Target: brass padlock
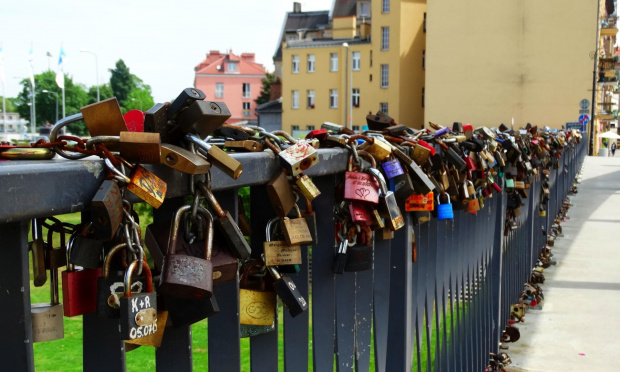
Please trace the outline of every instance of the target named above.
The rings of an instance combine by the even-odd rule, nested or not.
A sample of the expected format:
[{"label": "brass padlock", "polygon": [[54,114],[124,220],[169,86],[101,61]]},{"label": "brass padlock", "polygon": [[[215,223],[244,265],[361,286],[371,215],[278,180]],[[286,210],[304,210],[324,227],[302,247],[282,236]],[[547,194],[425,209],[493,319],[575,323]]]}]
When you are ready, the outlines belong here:
[{"label": "brass padlock", "polygon": [[56,269],[50,270],[50,295],[51,299],[50,303],[31,304],[31,314],[33,342],[42,342],[55,340],[64,338],[64,332],[63,305],[59,302],[58,281],[58,273]]},{"label": "brass padlock", "polygon": [[238,151],[242,151],[259,152],[263,151],[264,147],[259,141],[250,140],[232,141],[226,140],[224,146],[227,148],[232,149]]},{"label": "brass padlock", "polygon": [[184,173],[195,175],[207,173],[211,168],[211,164],[201,156],[194,153],[181,147],[169,144],[161,144],[161,163],[169,167]]},{"label": "brass padlock", "polygon": [[294,177],[296,185],[298,186],[300,190],[307,199],[311,201],[313,200],[321,194],[319,190],[316,186],[308,176],[303,174],[299,174],[298,176]]},{"label": "brass padlock", "polygon": [[47,243],[43,240],[41,220],[35,218],[32,221],[32,234],[33,240],[31,244],[33,272],[33,284],[37,287],[43,286],[47,280],[47,274],[45,266],[45,251]]},{"label": "brass padlock", "polygon": [[286,217],[295,204],[295,198],[290,184],[283,169],[267,183],[266,190],[271,204],[278,217]]},{"label": "brass padlock", "polygon": [[91,217],[93,221],[93,231],[96,238],[103,240],[111,240],[116,233],[123,217],[122,195],[117,183],[115,180],[104,180],[91,202]]},{"label": "brass padlock", "polygon": [[391,146],[387,143],[380,137],[369,137],[362,135],[354,135],[349,138],[349,143],[358,139],[364,139],[365,141],[363,144],[359,145],[359,150],[364,150],[371,154],[376,160],[380,162],[388,158],[392,154],[392,150]]},{"label": "brass padlock", "polygon": [[266,280],[265,269],[260,260],[245,262],[241,270],[239,288],[239,305],[240,337],[249,337],[270,332],[275,330],[275,324],[277,320],[277,300],[275,292],[266,289],[265,278]]},{"label": "brass padlock", "polygon": [[120,134],[120,140],[119,149],[121,155],[126,161],[147,164],[161,164],[161,142],[159,133],[137,132],[122,131]]},{"label": "brass padlock", "polygon": [[89,132],[92,137],[101,136],[120,136],[121,131],[128,131],[122,114],[117,99],[114,97],[109,99],[101,101],[85,106],[81,108],[82,115]]},{"label": "brass padlock", "polygon": [[219,147],[211,145],[207,143],[197,136],[193,134],[186,134],[186,140],[198,146],[199,153],[206,157],[207,160],[213,165],[222,171],[230,177],[237,180],[241,175],[243,169],[241,163],[219,148]]},{"label": "brass padlock", "polygon": [[268,221],[266,228],[266,241],[263,245],[264,251],[264,261],[266,266],[293,265],[302,265],[301,248],[299,244],[288,245],[285,241],[276,241],[271,238],[273,231],[274,223],[280,219],[278,216]]},{"label": "brass padlock", "polygon": [[293,205],[297,213],[297,218],[292,218],[284,217],[281,221],[281,227],[286,241],[288,245],[299,244],[308,244],[312,242],[312,237],[309,230],[306,220],[302,217],[298,205]]}]

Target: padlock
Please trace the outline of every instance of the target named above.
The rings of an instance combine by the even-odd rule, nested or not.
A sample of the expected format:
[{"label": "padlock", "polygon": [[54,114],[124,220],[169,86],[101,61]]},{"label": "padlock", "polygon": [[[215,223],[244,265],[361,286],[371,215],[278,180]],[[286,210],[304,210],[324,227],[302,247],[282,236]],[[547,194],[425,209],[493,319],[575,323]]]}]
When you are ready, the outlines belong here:
[{"label": "padlock", "polygon": [[338,251],[336,252],[332,266],[332,272],[336,274],[343,274],[345,268],[347,257],[348,239],[344,238],[346,239],[342,240],[338,246]]},{"label": "padlock", "polygon": [[274,331],[277,320],[277,300],[275,292],[265,290],[265,277],[262,266],[259,260],[245,262],[241,270],[239,297],[239,306],[240,332],[241,337],[249,337]]},{"label": "padlock", "polygon": [[146,164],[161,164],[161,141],[159,133],[121,131],[120,138],[119,149],[121,157],[130,162]]},{"label": "padlock", "polygon": [[263,245],[264,257],[265,266],[294,265],[302,265],[301,248],[299,244],[289,244],[285,241],[281,241],[272,240],[272,236],[274,227],[274,223],[280,219],[278,216],[268,221],[266,228],[266,241]]},{"label": "padlock", "polygon": [[[348,170],[345,174],[344,195],[345,200],[366,202],[374,204],[378,204],[379,198],[378,189],[379,191],[379,185],[375,178],[370,174],[354,171],[353,162],[354,155],[353,154],[349,157]],[[351,148],[354,154],[357,152],[356,148],[353,144]],[[361,164],[357,164],[358,167]]]},{"label": "padlock", "polygon": [[211,261],[213,238],[213,219],[209,211],[202,207],[197,207],[197,212],[203,219],[207,221],[207,232],[205,237],[203,257],[198,257],[191,255],[180,255],[175,253],[178,246],[178,240],[184,238],[179,236],[179,228],[182,216],[193,208],[190,204],[182,207],[176,212],[170,228],[170,235],[167,253],[163,261],[159,290],[163,293],[169,294],[184,298],[196,298],[211,297],[213,293],[213,265]]},{"label": "padlock", "polygon": [[437,219],[440,220],[452,219],[454,218],[454,214],[450,200],[450,196],[447,194],[445,195],[448,195],[448,202],[445,204],[441,204],[440,201],[440,194],[438,194],[437,197],[437,204],[436,208],[437,212]]},{"label": "padlock", "polygon": [[288,174],[294,177],[298,175],[318,163],[319,159],[317,150],[313,146],[309,140],[300,140],[291,146],[281,151],[277,152],[281,162],[281,164],[286,170]]},{"label": "padlock", "polygon": [[241,163],[219,148],[219,147],[208,144],[199,137],[193,134],[186,134],[185,139],[189,142],[195,144],[198,148],[199,153],[206,157],[206,160],[230,177],[237,180],[241,175],[243,170]]},{"label": "padlock", "polygon": [[309,230],[306,220],[302,216],[299,208],[295,203],[294,208],[297,213],[297,218],[291,218],[285,217],[281,219],[280,224],[285,240],[288,245],[303,244],[308,244],[312,242],[312,237]]},{"label": "padlock", "polygon": [[186,109],[182,110],[176,119],[176,123],[181,131],[187,134],[189,133],[194,134],[203,139],[214,132],[222,124],[232,116],[224,102],[216,102],[200,100],[196,100],[189,105]]},{"label": "padlock", "polygon": [[64,311],[64,316],[70,317],[95,312],[97,308],[97,283],[98,279],[102,274],[101,268],[76,270],[75,269],[71,259],[75,247],[76,239],[80,234],[77,232],[71,236],[67,245],[67,266],[66,270],[62,272],[62,284]]},{"label": "padlock", "polygon": [[373,222],[373,217],[369,207],[365,203],[357,201],[350,201],[349,204],[349,210],[352,222],[358,225],[365,226],[370,226]]},{"label": "padlock", "polygon": [[[102,274],[97,281],[97,313],[100,317],[109,318],[120,318],[120,303],[119,298],[123,295],[124,287],[123,276],[110,273],[111,260],[118,252],[122,252],[127,246],[126,242],[114,246],[107,254],[104,260]],[[132,284],[132,292],[141,292],[144,286],[144,281],[137,281]]]},{"label": "padlock", "polygon": [[100,240],[92,238],[90,232],[93,230],[89,227],[94,224],[90,223],[82,231],[78,231],[73,238],[71,253],[67,252],[67,260],[71,261],[72,265],[79,266],[88,269],[96,269],[101,267],[103,250],[104,250],[104,242]]},{"label": "padlock", "polygon": [[[250,139],[250,135],[248,132],[249,128],[245,127],[227,124],[225,123],[219,127],[214,131],[214,135],[218,136],[232,139],[234,141],[245,141]],[[254,132],[253,130],[250,131]]]},{"label": "padlock", "polygon": [[431,192],[425,195],[419,194],[413,194],[406,200],[405,205],[405,210],[410,212],[421,211],[430,211],[434,210],[434,194],[435,193]]},{"label": "padlock", "polygon": [[226,140],[224,146],[228,149],[238,151],[261,152],[264,148],[263,144],[257,141],[253,140],[234,141]]},{"label": "padlock", "polygon": [[[245,238],[241,232],[238,226],[228,211],[223,210],[210,189],[203,181],[196,184],[206,199],[208,204],[215,215],[214,218],[214,223],[217,228],[222,234],[227,244],[229,251],[237,258],[243,260],[247,259],[251,253],[251,249]],[[207,178],[210,184],[210,174],[208,174]]]},{"label": "padlock", "polygon": [[323,122],[321,126],[321,129],[325,129],[332,132],[336,134],[341,134],[352,135],[356,133],[352,130],[344,126],[329,122]]},{"label": "padlock", "polygon": [[167,188],[167,184],[153,173],[138,164],[134,165],[124,161],[122,162],[132,170],[129,178],[115,168],[109,159],[106,157],[105,162],[110,170],[127,184],[126,188],[140,198],[156,209],[160,207],[165,197]]},{"label": "padlock", "polygon": [[169,144],[161,144],[161,163],[169,167],[184,173],[194,175],[204,174],[208,172],[211,167],[211,164],[201,156],[194,153],[181,147]]},{"label": "padlock", "polygon": [[311,201],[313,200],[321,194],[319,190],[316,186],[308,176],[300,173],[299,175],[294,177],[296,185],[297,185],[300,191],[305,197]]},{"label": "padlock", "polygon": [[180,113],[189,106],[193,103],[198,100],[203,100],[207,97],[200,89],[192,88],[185,88],[174,100],[169,106],[166,111],[167,118],[171,120],[175,120]]},{"label": "padlock", "polygon": [[348,247],[346,253],[346,262],[345,266],[344,271],[349,272],[355,272],[371,270],[373,266],[374,260],[374,250],[371,243],[371,245],[354,244],[354,245]]},{"label": "padlock", "polygon": [[277,216],[284,217],[288,215],[295,203],[295,197],[284,170],[280,171],[266,184],[266,190],[271,204]]},{"label": "padlock", "polygon": [[45,266],[45,251],[47,243],[43,241],[42,230],[42,221],[36,218],[32,220],[31,226],[33,240],[31,244],[33,272],[33,284],[37,287],[43,286],[47,280],[47,274]]},{"label": "padlock", "polygon": [[122,197],[121,192],[116,181],[112,180],[104,180],[91,202],[91,209],[90,213],[93,221],[93,231],[96,238],[102,240],[111,240],[116,233],[123,217]]},{"label": "padlock", "polygon": [[417,165],[422,166],[426,163],[429,158],[431,154],[431,153],[430,149],[426,147],[419,144],[413,147],[413,151],[411,157],[416,163]]},{"label": "padlock", "polygon": [[81,108],[83,119],[91,136],[93,137],[100,136],[119,136],[122,131],[128,131],[116,97],[111,98],[88,105]]},{"label": "padlock", "polygon": [[366,117],[366,121],[368,126],[370,130],[378,130],[378,131],[382,130],[396,123],[394,121],[390,116],[379,110],[376,114],[368,114]]},{"label": "padlock", "polygon": [[409,197],[415,193],[415,192],[411,178],[406,171],[404,174],[393,179],[393,190],[399,203],[404,203]]},{"label": "padlock", "polygon": [[415,162],[404,153],[397,148],[391,148],[394,154],[402,163],[407,172],[410,176],[416,193],[426,194],[431,191],[436,189],[429,178]]},{"label": "padlock", "polygon": [[31,305],[31,311],[32,333],[33,342],[45,342],[64,338],[63,304],[59,302],[58,283],[58,274],[55,268],[50,271],[50,295],[51,299],[50,303],[39,303]]},{"label": "padlock", "polygon": [[304,198],[306,206],[305,205],[305,210],[301,210],[302,215],[306,220],[309,231],[312,238],[312,242],[308,245],[316,246],[318,243],[318,234],[317,227],[316,214],[314,213],[311,201],[300,191],[293,189],[297,194]]},{"label": "padlock", "polygon": [[317,129],[319,130],[315,130],[309,131],[306,135],[305,139],[317,139],[321,141],[325,140],[329,135],[329,132],[325,129]]},{"label": "padlock", "polygon": [[396,200],[394,193],[388,189],[382,174],[377,169],[369,168],[379,182],[381,192],[379,198],[379,202],[378,209],[380,216],[384,218],[388,227],[393,231],[395,231],[401,228],[405,225],[403,216]]},{"label": "padlock", "polygon": [[151,272],[146,261],[143,261],[143,267],[142,271],[146,278],[146,284],[145,293],[132,293],[131,286],[131,279],[134,271],[138,269],[139,260],[134,260],[129,265],[124,277],[124,295],[120,299],[120,332],[122,340],[130,340],[144,337],[155,334],[158,330],[157,319],[157,300],[156,295],[153,291]]},{"label": "padlock", "polygon": [[133,132],[144,132],[144,120],[145,114],[141,110],[133,109],[124,114],[123,117],[127,127],[127,130]]},{"label": "padlock", "polygon": [[404,171],[398,159],[391,157],[392,158],[388,159],[381,163],[381,165],[388,179],[392,179],[403,174],[405,172]]},{"label": "padlock", "polygon": [[288,275],[282,274],[274,267],[268,266],[267,270],[271,275],[274,280],[273,287],[274,290],[279,297],[291,316],[294,317],[308,310],[308,304],[304,297],[300,293],[293,281]]},{"label": "padlock", "polygon": [[349,138],[349,144],[350,144],[358,139],[363,139],[365,142],[359,145],[359,150],[363,150],[369,152],[378,162],[383,161],[387,159],[392,153],[392,149],[391,145],[386,142],[383,138],[379,137],[369,137],[362,135],[354,135]]}]

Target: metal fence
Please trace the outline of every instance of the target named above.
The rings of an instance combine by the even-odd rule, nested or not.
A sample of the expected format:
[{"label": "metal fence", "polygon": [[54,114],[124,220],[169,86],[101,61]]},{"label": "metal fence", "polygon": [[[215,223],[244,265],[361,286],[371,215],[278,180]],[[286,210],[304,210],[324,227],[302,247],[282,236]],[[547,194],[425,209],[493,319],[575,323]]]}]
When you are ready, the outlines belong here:
[{"label": "metal fence", "polygon": [[[534,178],[516,229],[504,237],[507,198],[504,192],[486,200],[484,208],[475,215],[456,209],[454,220],[440,221],[433,218],[429,222],[415,225],[411,214],[405,213],[406,226],[396,232],[392,241],[374,237],[374,270],[335,276],[331,270],[334,252],[334,188],[347,163],[348,154],[339,149],[320,149],[320,163],[308,171],[322,193],[313,203],[318,222],[319,240],[315,247],[303,247],[304,263],[299,273],[291,275],[304,296],[311,299],[311,310],[293,319],[283,311],[283,358],[285,371],[309,371],[310,358],[315,371],[352,371],[423,371],[422,359],[428,371],[483,371],[490,352],[497,352],[502,329],[510,317],[510,304],[518,300],[546,238],[541,232],[543,226],[548,231],[570,188],[586,153],[588,140],[584,139],[574,147],[567,146],[560,159],[560,168],[550,170],[551,193],[546,217],[540,217],[538,210],[541,188],[540,175]],[[80,211],[88,204],[104,177],[101,160],[70,161],[53,160],[44,162],[3,162],[0,166],[0,238],[3,244],[0,272],[0,363],[5,371],[34,370],[31,320],[27,240],[29,219]],[[156,352],[157,371],[192,371],[192,347],[208,348],[208,371],[239,371],[242,351],[239,337],[238,301],[239,281],[219,285],[214,290],[221,311],[208,319],[208,345],[192,345],[190,327],[166,328],[162,346]],[[235,155],[245,169],[240,179],[234,181],[213,168],[212,187],[222,205],[236,217],[238,187],[250,186],[252,247],[262,246],[266,222],[273,216],[264,185],[281,166],[271,152]],[[117,320],[101,319],[94,313],[83,316],[83,369],[87,371],[125,371],[125,346],[119,338]],[[186,175],[162,167],[155,168],[158,175],[168,183],[167,201],[154,213],[154,224],[165,224],[189,192]],[[251,371],[278,371],[278,331],[250,338]],[[502,186],[504,181],[501,176],[497,181]]]}]

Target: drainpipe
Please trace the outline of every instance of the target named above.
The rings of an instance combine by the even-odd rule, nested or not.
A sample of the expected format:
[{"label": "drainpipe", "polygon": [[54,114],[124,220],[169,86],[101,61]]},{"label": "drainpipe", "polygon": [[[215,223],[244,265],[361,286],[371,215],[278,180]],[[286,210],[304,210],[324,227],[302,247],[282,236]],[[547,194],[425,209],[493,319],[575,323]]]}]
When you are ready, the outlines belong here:
[{"label": "drainpipe", "polygon": [[600,37],[600,27],[601,23],[599,17],[600,19],[600,0],[597,3],[597,22],[596,39],[594,60],[593,73],[592,103],[591,115],[590,128],[589,149],[588,154],[593,157],[595,136],[594,135],[594,127],[596,106],[596,102],[597,82],[598,78],[597,74],[598,68],[599,41]]}]

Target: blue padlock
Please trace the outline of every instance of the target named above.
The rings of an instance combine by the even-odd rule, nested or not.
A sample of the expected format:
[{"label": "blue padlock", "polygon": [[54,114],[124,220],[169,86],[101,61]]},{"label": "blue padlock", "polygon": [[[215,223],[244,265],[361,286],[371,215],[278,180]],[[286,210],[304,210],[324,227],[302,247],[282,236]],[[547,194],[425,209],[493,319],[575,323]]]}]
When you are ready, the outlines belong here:
[{"label": "blue padlock", "polygon": [[440,202],[439,198],[440,194],[437,195],[437,218],[438,220],[442,220],[453,219],[454,215],[452,205],[450,201],[450,196],[446,193],[448,197],[448,203],[446,204],[440,204]]}]

